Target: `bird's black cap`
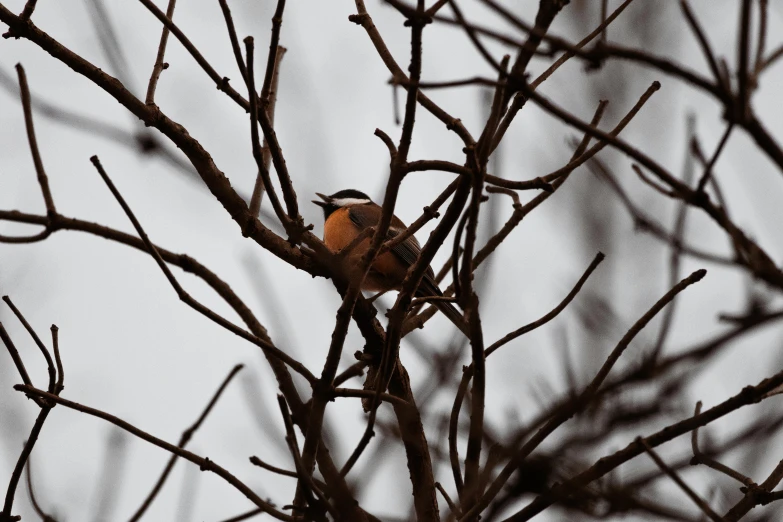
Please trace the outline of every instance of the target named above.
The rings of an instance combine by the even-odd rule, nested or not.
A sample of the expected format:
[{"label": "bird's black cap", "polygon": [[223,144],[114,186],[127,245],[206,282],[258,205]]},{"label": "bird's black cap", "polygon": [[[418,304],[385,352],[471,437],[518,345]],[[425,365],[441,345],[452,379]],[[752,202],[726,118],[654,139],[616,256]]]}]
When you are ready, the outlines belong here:
[{"label": "bird's black cap", "polygon": [[371,201],[370,197],[364,193],[360,191],[352,189],[345,189],[337,192],[329,196],[319,193],[315,194],[320,197],[322,201],[314,200],[312,202],[322,207],[324,214],[324,219],[328,219],[329,215],[339,208],[348,204],[358,204]]}]

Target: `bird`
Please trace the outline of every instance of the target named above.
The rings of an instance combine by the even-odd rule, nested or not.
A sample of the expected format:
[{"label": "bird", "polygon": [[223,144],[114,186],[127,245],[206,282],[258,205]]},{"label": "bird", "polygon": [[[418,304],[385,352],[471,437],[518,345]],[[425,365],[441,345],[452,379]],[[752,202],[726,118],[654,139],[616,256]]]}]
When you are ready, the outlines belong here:
[{"label": "bird", "polygon": [[[335,254],[350,245],[365,229],[379,225],[382,214],[382,207],[375,203],[365,193],[352,189],[345,189],[328,196],[315,192],[320,199],[311,201],[321,207],[324,215],[324,228],[323,241],[327,248]],[[366,291],[381,292],[392,290],[399,290],[408,270],[417,260],[422,250],[419,243],[413,235],[396,244],[388,251],[377,256],[364,279],[361,289]],[[432,303],[468,337],[469,335],[468,325],[462,313],[448,301],[436,300]],[[344,259],[344,267],[349,276],[361,277],[361,274],[351,274],[352,269],[361,266],[360,260],[369,248],[371,239],[367,237],[352,249]],[[442,297],[443,295],[436,282],[432,268],[428,266],[416,292],[415,297]],[[395,237],[407,230],[407,226],[398,217],[393,215],[387,235],[387,240]]]}]

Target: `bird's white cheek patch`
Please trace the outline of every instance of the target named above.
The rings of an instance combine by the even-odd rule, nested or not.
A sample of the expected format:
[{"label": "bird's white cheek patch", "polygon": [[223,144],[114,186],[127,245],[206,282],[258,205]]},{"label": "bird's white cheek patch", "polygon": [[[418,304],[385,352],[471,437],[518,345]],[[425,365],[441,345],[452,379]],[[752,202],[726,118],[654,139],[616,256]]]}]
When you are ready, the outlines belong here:
[{"label": "bird's white cheek patch", "polygon": [[370,200],[354,198],[340,198],[332,200],[332,203],[340,207],[370,203]]}]

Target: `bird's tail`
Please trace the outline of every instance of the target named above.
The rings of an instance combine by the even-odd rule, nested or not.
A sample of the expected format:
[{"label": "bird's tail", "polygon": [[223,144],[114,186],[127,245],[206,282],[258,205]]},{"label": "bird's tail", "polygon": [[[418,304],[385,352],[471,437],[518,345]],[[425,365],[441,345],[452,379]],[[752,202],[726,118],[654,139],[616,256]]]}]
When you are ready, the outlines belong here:
[{"label": "bird's tail", "polygon": [[[464,319],[464,314],[455,307],[451,302],[436,300],[431,302],[459,329],[464,333],[466,337],[470,338],[470,334],[468,322]],[[419,287],[417,294],[418,297],[427,296],[435,296],[442,297],[443,294],[437,285],[428,278],[424,278]]]},{"label": "bird's tail", "polygon": [[456,326],[464,333],[467,338],[470,338],[469,324],[464,317],[463,313],[456,308],[452,303],[443,301],[434,301],[433,304]]}]

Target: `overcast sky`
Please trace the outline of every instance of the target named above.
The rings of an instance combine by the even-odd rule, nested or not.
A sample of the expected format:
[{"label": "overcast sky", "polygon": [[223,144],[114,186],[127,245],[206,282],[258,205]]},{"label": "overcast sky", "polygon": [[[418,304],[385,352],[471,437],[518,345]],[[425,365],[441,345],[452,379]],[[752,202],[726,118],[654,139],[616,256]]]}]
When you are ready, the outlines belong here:
[{"label": "overcast sky", "polygon": [[[76,232],[58,232],[44,242],[28,245],[0,245],[0,293],[10,295],[42,337],[57,323],[66,375],[64,397],[110,412],[172,443],[194,421],[224,376],[237,363],[247,364],[190,445],[192,450],[221,464],[280,505],[290,502],[295,483],[249,465],[250,454],[291,469],[276,405],[276,383],[258,349],[214,325],[180,302],[152,258],[129,248]],[[559,302],[599,250],[609,257],[585,291],[556,322],[514,342],[488,360],[488,419],[495,427],[531,418],[539,406],[530,393],[542,382],[562,391],[563,339],[588,374],[634,321],[666,290],[668,250],[650,236],[634,232],[632,220],[595,176],[581,168],[561,191],[529,217],[497,251],[481,295],[485,339],[491,341],[547,312]],[[87,159],[96,153],[154,242],[194,257],[221,276],[253,308],[278,346],[320,374],[340,300],[331,283],[291,268],[247,239],[198,179],[158,157],[144,156],[108,137],[79,131],[36,113],[36,133],[58,211],[130,232],[133,228]],[[305,220],[322,233],[321,209],[308,203],[315,193],[355,187],[379,199],[388,177],[388,152],[372,132],[378,127],[398,139],[388,73],[362,28],[349,22],[352,1],[288,1],[280,42],[288,49],[282,67],[275,124]],[[169,454],[144,442],[118,433],[108,423],[62,408],[54,409],[31,458],[41,503],[68,520],[93,520],[101,508],[106,520],[127,519],[154,483]],[[663,85],[622,136],[679,175],[684,159],[686,114],[696,113],[698,135],[710,152],[723,132],[720,105],[701,93],[659,74],[629,64],[613,65],[587,75],[581,63],[573,60],[542,85],[541,92],[588,121],[601,97],[611,100],[604,127],[612,127],[656,78]],[[249,195],[255,178],[246,114],[221,93],[172,36],[156,98],[163,111],[201,142],[238,190]],[[735,132],[715,172],[724,187],[734,219],[779,262],[783,254],[783,189],[778,172],[742,131]],[[15,80],[14,64],[23,63],[34,98],[136,133],[144,127],[104,92],[26,40],[0,40],[0,70]],[[707,279],[683,294],[667,350],[683,349],[719,330],[718,312],[741,313],[749,281],[743,273],[686,259],[683,274],[706,266]],[[496,171],[509,179],[529,179],[552,171],[567,162],[573,131],[529,105],[519,114],[505,140]],[[213,521],[253,508],[241,494],[216,477],[181,462],[146,518],[152,520]],[[689,398],[713,405],[779,369],[780,329],[768,328],[740,343],[689,388]],[[15,93],[0,91],[0,209],[45,212],[26,140],[22,110]],[[706,74],[707,68],[675,4],[654,19],[645,18],[645,2],[638,0],[611,26],[609,37],[630,46],[644,45]],[[123,82],[143,98],[160,36],[160,23],[138,2],[103,1],[115,29],[127,67]],[[101,49],[90,0],[38,3],[33,19],[37,26],[105,71],[118,76]],[[217,1],[180,0],[173,18],[214,67],[243,91]],[[493,74],[462,31],[435,25],[425,29],[423,80],[434,81]],[[11,389],[19,379],[5,350],[0,350],[0,485],[8,478],[39,408]],[[406,517],[411,491],[401,447],[393,447],[382,464],[359,460],[359,475],[370,465],[381,469],[360,499],[373,514]],[[410,157],[462,162],[462,143],[424,110],[419,110]],[[692,0],[716,52],[734,63],[736,1]],[[411,223],[453,177],[450,173],[412,173],[403,183],[396,214]],[[257,71],[265,59],[274,2],[230,1],[239,36],[256,36]],[[433,98],[478,136],[486,110],[482,87],[433,91]],[[637,202],[671,228],[674,206],[637,180],[626,159],[610,151],[602,153]],[[343,399],[328,408],[328,421],[346,437],[332,450],[337,462],[345,460],[366,422],[357,400]],[[410,33],[395,11],[373,0],[367,6],[397,61],[407,68]],[[783,65],[770,72],[753,98],[756,111],[772,134],[783,139],[783,119],[779,99]],[[576,41],[598,25],[600,2],[574,1],[553,24],[552,31]],[[46,382],[46,365],[18,323],[4,307],[0,317],[18,346],[34,383]],[[688,225],[688,238],[700,247],[723,255],[731,252],[724,233],[694,210]],[[100,507],[103,460],[110,440],[124,460],[114,505]],[[455,333],[451,323],[438,315],[418,337],[436,353]],[[235,320],[230,310],[203,283],[176,270],[177,277],[194,296]],[[598,304],[606,305],[606,330],[598,343],[587,341],[581,319]],[[417,390],[428,380],[421,354],[404,342],[401,355]],[[471,0],[464,0],[465,14],[478,23],[510,29]],[[770,1],[769,49],[776,46],[783,27],[783,10]],[[353,325],[344,349],[343,368],[364,343]],[[538,1],[506,2],[521,17],[532,22]],[[657,330],[654,322],[626,357],[631,364]],[[511,215],[511,201],[497,196],[497,224]],[[22,487],[14,512],[35,519]],[[30,234],[31,228],[0,222],[0,234]],[[535,59],[529,69],[534,76],[545,69],[546,61]],[[5,0],[5,7],[20,13],[23,0]],[[450,470],[440,469],[438,478],[451,486]],[[438,268],[449,256],[444,248],[433,265]],[[488,43],[497,58],[509,50]],[[739,412],[732,422],[763,411]],[[598,221],[607,229],[594,234]],[[430,226],[417,235],[426,240]]]}]

